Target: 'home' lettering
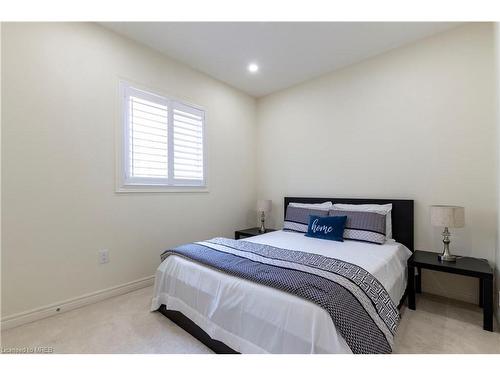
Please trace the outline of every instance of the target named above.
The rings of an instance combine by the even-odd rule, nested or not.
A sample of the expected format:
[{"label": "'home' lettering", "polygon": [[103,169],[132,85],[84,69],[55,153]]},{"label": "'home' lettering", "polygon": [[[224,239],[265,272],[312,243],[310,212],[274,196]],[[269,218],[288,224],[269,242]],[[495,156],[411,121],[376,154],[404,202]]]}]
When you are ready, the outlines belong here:
[{"label": "'home' lettering", "polygon": [[328,234],[332,232],[333,231],[333,227],[332,226],[322,225],[318,225],[317,223],[319,219],[315,219],[312,224],[311,228],[313,233],[322,232],[325,234]]}]

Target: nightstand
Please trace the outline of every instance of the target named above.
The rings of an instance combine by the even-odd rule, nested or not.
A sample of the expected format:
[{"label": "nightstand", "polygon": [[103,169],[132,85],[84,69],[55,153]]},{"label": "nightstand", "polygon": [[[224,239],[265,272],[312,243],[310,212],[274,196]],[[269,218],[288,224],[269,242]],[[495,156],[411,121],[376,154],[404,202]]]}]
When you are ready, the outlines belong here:
[{"label": "nightstand", "polygon": [[[237,240],[243,238],[255,236],[263,234],[259,232],[259,228],[257,227],[253,227],[255,228],[250,228],[242,230],[235,231],[235,239]],[[276,229],[267,229],[266,228],[265,233],[276,231]]]},{"label": "nightstand", "polygon": [[[486,259],[481,259],[469,257],[459,257],[456,262],[442,262],[438,260],[438,253],[416,250],[408,261],[408,307],[413,310],[416,310],[415,293],[421,293],[421,270],[426,269],[474,277],[479,279],[479,306],[483,308],[483,330],[493,331],[493,270]],[[415,267],[418,271],[418,275],[415,278]]]}]

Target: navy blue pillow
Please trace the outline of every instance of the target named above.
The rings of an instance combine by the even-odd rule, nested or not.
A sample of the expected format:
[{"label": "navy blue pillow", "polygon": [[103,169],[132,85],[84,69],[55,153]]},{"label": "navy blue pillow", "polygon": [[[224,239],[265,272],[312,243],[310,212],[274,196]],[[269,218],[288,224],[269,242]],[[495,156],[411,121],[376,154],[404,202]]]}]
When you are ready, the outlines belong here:
[{"label": "navy blue pillow", "polygon": [[325,217],[315,216],[311,215],[309,221],[308,230],[305,236],[310,237],[323,239],[343,242],[343,234],[347,217],[348,216],[333,216]]}]

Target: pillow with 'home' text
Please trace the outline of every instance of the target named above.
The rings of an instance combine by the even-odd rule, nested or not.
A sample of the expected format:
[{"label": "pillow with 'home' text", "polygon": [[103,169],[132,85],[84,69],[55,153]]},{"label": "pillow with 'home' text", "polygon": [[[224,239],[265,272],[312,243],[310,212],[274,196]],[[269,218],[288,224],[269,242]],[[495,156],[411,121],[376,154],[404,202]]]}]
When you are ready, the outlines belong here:
[{"label": "pillow with 'home' text", "polygon": [[304,236],[310,237],[336,241],[343,242],[343,235],[347,216],[330,216],[326,217],[314,216],[310,216],[308,228],[307,232]]}]

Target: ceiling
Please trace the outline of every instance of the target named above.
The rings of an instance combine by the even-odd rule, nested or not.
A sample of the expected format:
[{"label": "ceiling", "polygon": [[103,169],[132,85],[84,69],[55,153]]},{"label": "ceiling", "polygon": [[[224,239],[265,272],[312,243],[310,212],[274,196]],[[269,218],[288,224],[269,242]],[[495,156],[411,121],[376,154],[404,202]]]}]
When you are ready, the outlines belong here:
[{"label": "ceiling", "polygon": [[[101,25],[149,46],[171,57],[249,94],[257,98],[360,61],[373,56],[457,26],[458,23],[435,22],[398,23],[382,22],[245,22],[106,22]],[[258,63],[259,71],[253,74],[247,70],[248,63]]]}]

